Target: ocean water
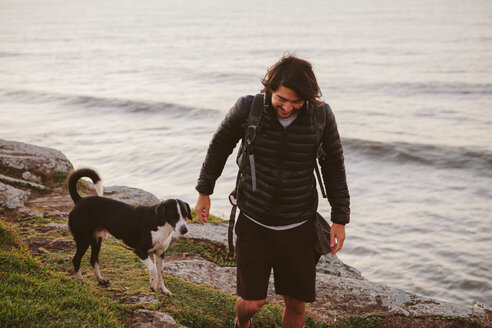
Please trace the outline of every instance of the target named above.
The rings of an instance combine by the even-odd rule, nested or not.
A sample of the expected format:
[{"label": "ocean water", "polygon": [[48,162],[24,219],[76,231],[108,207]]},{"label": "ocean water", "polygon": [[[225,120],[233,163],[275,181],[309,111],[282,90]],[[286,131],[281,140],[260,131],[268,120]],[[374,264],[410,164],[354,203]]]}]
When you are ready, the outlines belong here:
[{"label": "ocean water", "polygon": [[[64,1],[4,0],[0,2],[0,138],[56,148],[65,153],[76,167],[91,166],[99,171],[106,185],[128,185],[151,191],[160,198],[179,197],[194,205],[196,199],[195,184],[210,138],[223,117],[239,96],[259,92],[264,72],[287,50],[312,62],[325,98],[334,110],[344,146],[349,187],[352,200],[352,221],[347,227],[347,240],[339,257],[369,279],[423,295],[468,306],[475,301],[492,307],[492,1],[419,0],[277,1],[178,1],[152,0]],[[230,209],[227,196],[234,186],[236,170],[232,155],[212,197],[212,212],[226,217]],[[327,217],[330,205],[322,201],[320,209]]]}]

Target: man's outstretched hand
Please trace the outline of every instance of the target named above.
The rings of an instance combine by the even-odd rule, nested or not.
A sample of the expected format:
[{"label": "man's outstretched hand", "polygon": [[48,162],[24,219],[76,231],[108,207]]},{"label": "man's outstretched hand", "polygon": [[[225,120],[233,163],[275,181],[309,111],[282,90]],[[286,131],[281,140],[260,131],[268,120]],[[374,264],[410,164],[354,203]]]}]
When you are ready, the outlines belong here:
[{"label": "man's outstretched hand", "polygon": [[211,204],[210,198],[209,195],[207,195],[199,194],[195,208],[197,215],[197,216],[199,220],[202,225],[208,222],[209,212]]}]

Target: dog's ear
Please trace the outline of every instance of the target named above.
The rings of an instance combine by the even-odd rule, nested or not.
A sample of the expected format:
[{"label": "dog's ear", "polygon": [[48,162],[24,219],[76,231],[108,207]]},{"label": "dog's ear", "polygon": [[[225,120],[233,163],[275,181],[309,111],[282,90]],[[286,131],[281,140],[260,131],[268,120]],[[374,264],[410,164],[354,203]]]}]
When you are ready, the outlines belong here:
[{"label": "dog's ear", "polygon": [[191,210],[189,204],[186,202],[184,202],[186,207],[187,212],[186,217],[190,220],[192,220]]},{"label": "dog's ear", "polygon": [[155,209],[155,211],[159,216],[159,217],[163,218],[167,217],[167,212],[171,204],[170,205],[171,201],[169,200],[165,200],[167,201],[160,202]]}]

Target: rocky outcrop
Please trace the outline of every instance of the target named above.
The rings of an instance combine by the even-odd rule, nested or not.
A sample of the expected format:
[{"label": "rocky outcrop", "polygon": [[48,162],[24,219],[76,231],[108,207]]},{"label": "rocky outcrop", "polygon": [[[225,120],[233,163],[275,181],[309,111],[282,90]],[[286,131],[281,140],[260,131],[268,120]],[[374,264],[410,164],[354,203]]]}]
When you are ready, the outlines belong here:
[{"label": "rocky outcrop", "polygon": [[[363,277],[358,270],[341,262],[336,255],[322,256],[317,266],[317,300],[308,307],[324,322],[333,322],[334,318],[355,315],[397,315],[417,317],[429,316],[444,317],[478,317],[482,318],[487,316],[487,310],[478,306],[468,308],[458,305],[416,295],[397,288],[390,287],[386,285],[372,282]],[[166,265],[165,271],[170,274],[198,284],[205,284],[228,293],[235,293],[236,277],[236,268],[221,267],[206,261],[195,259],[189,260],[174,261]],[[200,225],[196,224],[190,226],[185,238],[206,238],[218,243],[226,243],[227,237],[227,227],[219,225]],[[271,280],[269,293],[271,301],[276,301],[279,297],[274,297],[273,280]]]},{"label": "rocky outcrop", "polygon": [[64,154],[54,149],[27,144],[21,142],[9,141],[0,139],[0,207],[8,210],[15,209],[19,209],[27,213],[29,210],[24,209],[24,204],[31,193],[28,189],[39,191],[47,191],[50,189],[43,184],[53,185],[57,179],[64,180],[73,166]]},{"label": "rocky outcrop", "polygon": [[131,205],[139,204],[140,205],[151,205],[155,204],[160,201],[156,196],[150,193],[140,189],[123,186],[109,186],[104,188],[104,196],[124,202]]},{"label": "rocky outcrop", "polygon": [[[430,316],[443,317],[486,317],[486,310],[477,306],[471,308],[467,308],[457,305],[415,295],[399,289],[372,282],[362,277],[356,278],[340,277],[318,271],[316,284],[317,300],[309,306],[310,311],[316,314],[317,318],[326,323],[332,322],[334,318],[357,315],[389,315],[393,314],[416,317]],[[236,278],[236,269],[231,267],[220,267],[210,262],[198,259],[185,259],[167,262],[164,269],[166,273],[176,276],[197,284],[204,284],[231,294],[235,294]],[[273,288],[273,279],[271,278],[267,300],[271,302],[279,301],[281,297],[275,296]]]},{"label": "rocky outcrop", "polygon": [[69,171],[73,169],[72,165],[65,155],[59,151],[51,148],[41,147],[20,142],[10,141],[0,139],[0,167],[3,167],[3,171],[8,171],[16,177],[29,181],[38,183],[42,182],[47,183],[53,183],[58,173],[65,177]]},{"label": "rocky outcrop", "polygon": [[[352,267],[347,265],[340,261],[336,255],[332,256],[322,256],[316,270],[321,273],[325,273],[345,278],[364,279],[359,271]],[[199,225],[198,224],[190,226],[188,233],[184,237],[186,238],[210,240],[216,243],[227,245],[227,225],[214,225],[210,224],[204,225]]]}]

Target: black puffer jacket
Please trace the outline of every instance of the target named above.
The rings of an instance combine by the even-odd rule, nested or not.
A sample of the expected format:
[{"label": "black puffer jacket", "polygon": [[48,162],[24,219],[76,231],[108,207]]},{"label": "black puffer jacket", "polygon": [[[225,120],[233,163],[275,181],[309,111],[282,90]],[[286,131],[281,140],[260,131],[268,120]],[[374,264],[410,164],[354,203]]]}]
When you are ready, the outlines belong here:
[{"label": "black puffer jacket", "polygon": [[[269,104],[268,109],[264,109],[257,134],[253,144],[253,150],[256,164],[257,190],[252,193],[251,172],[249,166],[243,170],[238,191],[238,206],[243,213],[266,225],[277,226],[290,224],[313,218],[317,207],[317,199],[316,182],[313,174],[317,150],[317,133],[313,118],[313,106],[301,108],[298,116],[292,124],[285,130],[278,120],[275,109]],[[221,124],[213,137],[200,173],[196,190],[203,194],[211,195],[217,179],[221,174],[227,159],[240,139],[244,137],[244,127],[254,96],[247,96],[238,99]],[[350,204],[345,172],[342,148],[334,116],[329,106],[324,103],[323,108],[326,112],[326,125],[323,138],[323,148],[327,155],[325,160],[320,163],[321,169],[332,211],[331,220],[336,223],[345,224],[349,222]]]}]

